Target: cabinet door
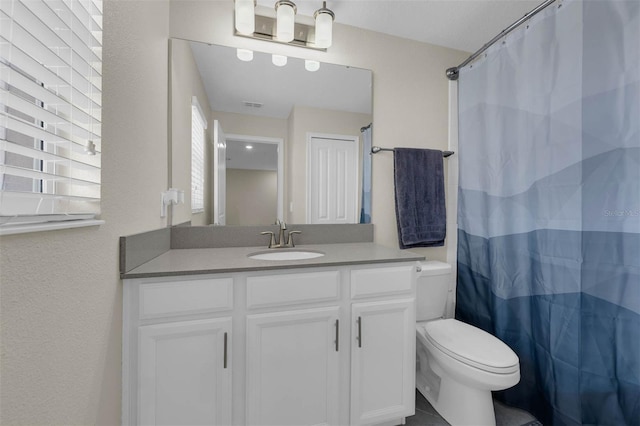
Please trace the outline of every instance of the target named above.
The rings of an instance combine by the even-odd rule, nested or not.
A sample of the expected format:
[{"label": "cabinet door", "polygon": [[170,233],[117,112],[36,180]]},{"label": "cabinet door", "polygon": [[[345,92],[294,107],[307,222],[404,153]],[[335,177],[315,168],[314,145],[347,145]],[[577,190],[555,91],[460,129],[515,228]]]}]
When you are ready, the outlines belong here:
[{"label": "cabinet door", "polygon": [[230,336],[231,326],[231,318],[220,318],[143,326],[139,327],[139,351],[138,368],[139,395],[138,424],[152,424],[176,425],[191,424],[226,425],[231,424],[231,342]]},{"label": "cabinet door", "polygon": [[247,408],[247,425],[334,425],[338,423],[338,404],[339,348],[337,343],[339,307],[323,308],[253,315],[247,316]]},{"label": "cabinet door", "polygon": [[351,379],[351,425],[378,423],[408,416],[414,414],[415,397],[415,299],[352,304]]}]

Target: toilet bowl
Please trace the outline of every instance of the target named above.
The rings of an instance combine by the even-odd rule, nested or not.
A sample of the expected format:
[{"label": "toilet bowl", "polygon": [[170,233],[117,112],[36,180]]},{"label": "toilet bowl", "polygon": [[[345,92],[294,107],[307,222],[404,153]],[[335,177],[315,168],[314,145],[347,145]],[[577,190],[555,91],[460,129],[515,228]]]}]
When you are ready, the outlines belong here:
[{"label": "toilet bowl", "polygon": [[518,383],[520,378],[519,358],[506,344],[487,332],[457,320],[444,318],[448,296],[452,293],[451,270],[450,265],[440,262],[429,261],[422,264],[417,287],[417,316],[416,333],[417,337],[416,378],[416,387],[443,418],[453,425],[496,425],[491,392],[508,388]]}]

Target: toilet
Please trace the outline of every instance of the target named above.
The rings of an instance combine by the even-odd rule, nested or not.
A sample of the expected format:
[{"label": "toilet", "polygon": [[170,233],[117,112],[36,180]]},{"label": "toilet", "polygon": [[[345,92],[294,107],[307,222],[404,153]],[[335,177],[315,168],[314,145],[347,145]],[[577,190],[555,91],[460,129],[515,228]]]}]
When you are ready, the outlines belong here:
[{"label": "toilet", "polygon": [[448,297],[453,292],[453,285],[451,264],[435,261],[421,262],[421,270],[418,274],[417,289],[416,333],[417,337],[416,376],[416,387],[442,417],[453,425],[495,425],[495,416],[491,392],[506,389],[517,384],[520,379],[519,358],[506,344],[491,334],[463,322],[450,318],[445,318]]}]

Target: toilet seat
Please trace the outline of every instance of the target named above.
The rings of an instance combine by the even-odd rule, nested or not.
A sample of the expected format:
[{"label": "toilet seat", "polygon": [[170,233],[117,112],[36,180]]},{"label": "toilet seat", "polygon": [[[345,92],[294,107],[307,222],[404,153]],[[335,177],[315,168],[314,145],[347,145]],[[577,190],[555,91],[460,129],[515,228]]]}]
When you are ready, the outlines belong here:
[{"label": "toilet seat", "polygon": [[433,321],[417,322],[417,330],[419,335],[445,354],[463,363],[482,370],[500,374],[510,374],[519,370],[519,360],[516,354],[503,342],[494,336],[478,328],[454,319],[443,319]]}]

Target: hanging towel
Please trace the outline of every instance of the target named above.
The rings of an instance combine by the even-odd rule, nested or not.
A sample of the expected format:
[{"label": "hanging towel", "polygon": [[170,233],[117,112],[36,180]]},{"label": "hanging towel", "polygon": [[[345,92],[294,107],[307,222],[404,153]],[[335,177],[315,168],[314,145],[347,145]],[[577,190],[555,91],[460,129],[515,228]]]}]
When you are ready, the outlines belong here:
[{"label": "hanging towel", "polygon": [[446,221],[443,158],[442,151],[425,149],[394,148],[394,159],[395,205],[399,244],[401,249],[416,247],[430,247],[443,246],[446,234]]}]

